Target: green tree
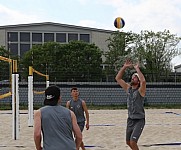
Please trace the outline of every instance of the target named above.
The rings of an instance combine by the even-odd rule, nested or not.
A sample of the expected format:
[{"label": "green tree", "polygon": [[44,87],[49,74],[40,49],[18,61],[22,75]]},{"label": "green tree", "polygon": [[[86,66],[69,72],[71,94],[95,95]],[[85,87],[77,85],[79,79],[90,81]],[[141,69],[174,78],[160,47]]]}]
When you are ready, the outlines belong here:
[{"label": "green tree", "polygon": [[134,49],[133,49],[136,56],[140,61],[144,61],[147,73],[151,74],[147,76],[147,80],[149,81],[156,82],[162,81],[160,77],[164,76],[166,82],[168,80],[168,76],[171,71],[172,67],[171,64],[171,60],[176,56],[180,54],[177,44],[180,42],[180,38],[175,35],[170,33],[168,29],[163,32],[159,32],[155,33],[152,31],[141,31],[141,34],[137,37],[135,42],[136,44]]},{"label": "green tree", "polygon": [[[108,39],[110,42],[109,46],[109,50],[106,55],[106,64],[108,64],[108,68],[106,71],[107,74],[114,74],[115,70],[120,67],[124,63],[125,59],[130,59],[134,62],[132,63],[139,62],[140,62],[141,68],[143,72],[147,74],[146,77],[147,81],[152,82],[163,81],[161,78],[163,76],[165,77],[164,80],[165,81],[168,81],[168,77],[170,72],[172,68],[171,64],[171,60],[176,56],[180,54],[180,52],[178,46],[177,46],[180,41],[180,37],[175,36],[177,35],[172,34],[167,30],[163,31],[165,32],[159,32],[155,33],[152,31],[143,31],[139,34],[134,33],[130,32],[127,33],[115,32],[112,37]],[[126,72],[125,75],[126,76],[132,72],[132,69],[130,72]]]},{"label": "green tree", "polygon": [[[10,80],[11,76],[10,71],[11,67],[10,69],[10,63],[4,61],[0,61],[0,67],[1,65],[0,74],[0,80]],[[8,50],[6,50],[4,46],[0,46],[0,56],[7,57],[5,58],[10,58],[10,54]]]},{"label": "green tree", "polygon": [[[105,55],[106,59],[105,63],[107,67],[106,67],[105,71],[104,69],[106,75],[112,75],[114,77],[117,71],[121,66],[125,60],[126,59],[129,57],[132,52],[132,48],[133,46],[132,44],[136,37],[136,34],[131,32],[128,32],[128,33],[116,31],[111,36],[107,41],[109,41],[109,42],[108,46],[109,50]],[[129,72],[126,72],[126,74],[129,74]]]},{"label": "green tree", "polygon": [[[28,75],[29,71],[29,66],[33,66],[34,69],[44,74],[49,74],[48,69],[49,68],[53,67],[55,60],[56,56],[55,51],[56,53],[57,49],[60,49],[60,44],[52,42],[48,42],[42,45],[34,45],[30,50],[26,52],[21,61],[21,63],[24,69],[24,74],[22,74],[23,78],[26,79]],[[45,79],[40,76],[39,76],[36,74],[33,75],[35,76],[34,80],[41,81]]]},{"label": "green tree", "polygon": [[32,64],[33,68],[45,74],[45,73],[49,75],[51,81],[99,81],[102,73],[102,71],[100,67],[102,62],[101,56],[102,56],[101,50],[94,44],[90,44],[85,42],[79,41],[72,41],[67,44],[62,44],[53,42],[49,42],[42,45],[39,45],[35,46],[29,51],[24,55],[22,63],[24,64],[24,68],[28,68]]},{"label": "green tree", "polygon": [[[62,75],[61,79],[64,76],[67,82],[69,80],[72,81],[100,81],[100,79],[102,72],[101,66],[102,60],[101,58],[102,54],[100,49],[94,44],[90,44],[85,42],[79,41],[72,41],[68,44],[64,44],[62,45],[62,49],[65,51],[60,60],[62,60],[61,66],[60,71]],[[62,55],[60,54],[58,53],[58,55]]]}]

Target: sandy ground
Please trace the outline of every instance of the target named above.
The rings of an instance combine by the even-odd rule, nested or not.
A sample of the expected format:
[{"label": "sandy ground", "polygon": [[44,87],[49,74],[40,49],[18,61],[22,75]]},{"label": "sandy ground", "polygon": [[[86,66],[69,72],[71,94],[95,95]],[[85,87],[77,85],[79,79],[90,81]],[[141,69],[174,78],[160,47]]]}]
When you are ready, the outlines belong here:
[{"label": "sandy ground", "polygon": [[[126,126],[127,110],[90,110],[90,130],[84,130],[83,135],[84,136],[83,140],[86,146],[86,150],[129,150],[128,146],[125,143],[125,130]],[[146,109],[146,124],[138,143],[140,150],[181,150],[181,110],[177,109]],[[0,150],[35,150],[33,138],[33,127],[28,127],[28,118],[27,111],[20,111],[20,132],[18,140],[12,140],[12,116],[11,111],[0,111]],[[154,145],[159,144],[161,145]]]}]

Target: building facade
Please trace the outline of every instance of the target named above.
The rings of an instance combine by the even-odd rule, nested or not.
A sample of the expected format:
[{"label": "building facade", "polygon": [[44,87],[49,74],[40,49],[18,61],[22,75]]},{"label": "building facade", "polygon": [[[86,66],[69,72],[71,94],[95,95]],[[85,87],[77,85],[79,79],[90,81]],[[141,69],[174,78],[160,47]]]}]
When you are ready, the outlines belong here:
[{"label": "building facade", "polygon": [[72,40],[81,40],[89,43],[93,43],[97,46],[104,52],[108,51],[108,43],[106,40],[110,37],[113,32],[114,31],[85,27],[77,26],[64,24],[48,22],[43,22],[45,23],[38,23],[24,24],[14,25],[0,26],[0,46],[5,46],[6,49],[10,51],[13,55],[17,55],[21,57],[22,57],[25,52],[32,48],[32,46],[38,44],[42,44],[46,42],[50,42],[50,41],[62,43],[67,43]]}]

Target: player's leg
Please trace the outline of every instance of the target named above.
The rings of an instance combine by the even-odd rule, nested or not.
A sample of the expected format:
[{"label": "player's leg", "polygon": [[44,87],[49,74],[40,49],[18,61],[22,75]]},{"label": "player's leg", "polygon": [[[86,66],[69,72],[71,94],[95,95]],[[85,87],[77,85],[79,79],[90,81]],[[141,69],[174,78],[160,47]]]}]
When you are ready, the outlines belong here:
[{"label": "player's leg", "polygon": [[81,150],[86,150],[84,145],[83,140],[80,147],[83,149]]},{"label": "player's leg", "polygon": [[137,142],[131,140],[130,142],[130,146],[132,150],[139,150],[137,143]]},{"label": "player's leg", "polygon": [[[82,122],[78,123],[78,124],[81,131],[82,132],[83,132],[85,124],[85,122]],[[84,145],[83,140],[80,146],[82,149],[82,150],[86,150]]]},{"label": "player's leg", "polygon": [[145,123],[145,119],[139,119],[141,120],[136,120],[134,124],[134,128],[132,133],[130,141],[130,145],[132,149],[133,150],[139,150],[137,143],[140,136],[143,130]]},{"label": "player's leg", "polygon": [[126,144],[132,149],[130,141],[126,141]]},{"label": "player's leg", "polygon": [[131,136],[133,129],[133,127],[132,120],[128,118],[127,121],[126,135],[126,144],[132,149],[130,141]]}]

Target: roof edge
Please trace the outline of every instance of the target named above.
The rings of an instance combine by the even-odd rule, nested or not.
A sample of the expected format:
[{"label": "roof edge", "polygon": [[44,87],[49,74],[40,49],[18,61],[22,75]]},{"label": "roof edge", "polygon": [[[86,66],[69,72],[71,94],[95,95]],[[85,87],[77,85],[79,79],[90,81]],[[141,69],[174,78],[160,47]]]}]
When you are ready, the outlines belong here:
[{"label": "roof edge", "polygon": [[86,27],[74,25],[64,24],[60,23],[48,22],[42,22],[38,23],[32,23],[22,24],[8,25],[0,26],[0,29],[7,28],[11,28],[22,27],[33,26],[48,25],[52,25],[59,26],[68,27],[80,29],[84,29],[96,31],[102,31],[111,33],[115,31],[111,30],[101,29],[96,28]]}]

